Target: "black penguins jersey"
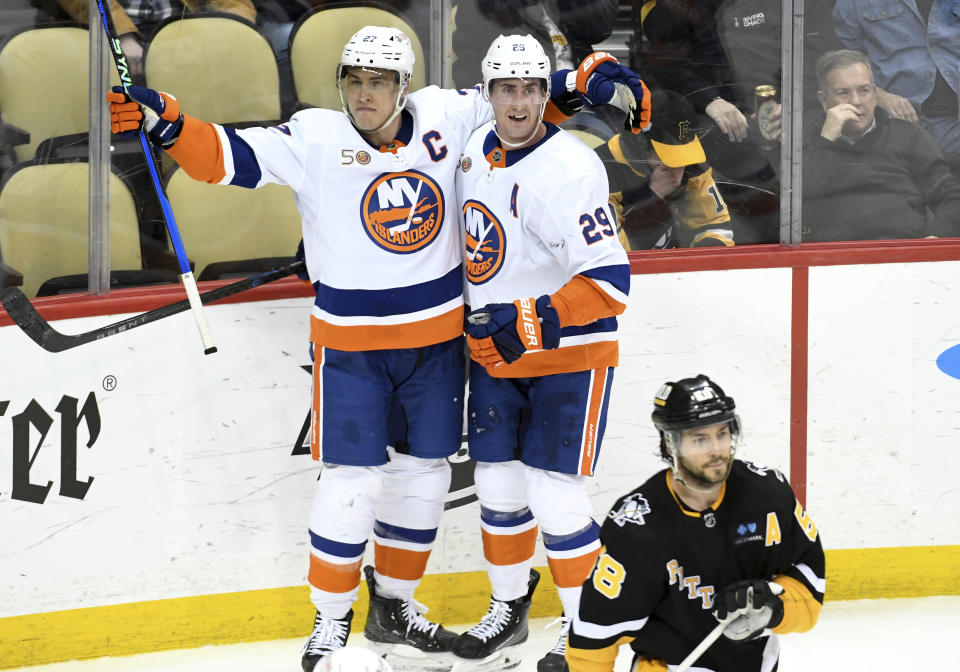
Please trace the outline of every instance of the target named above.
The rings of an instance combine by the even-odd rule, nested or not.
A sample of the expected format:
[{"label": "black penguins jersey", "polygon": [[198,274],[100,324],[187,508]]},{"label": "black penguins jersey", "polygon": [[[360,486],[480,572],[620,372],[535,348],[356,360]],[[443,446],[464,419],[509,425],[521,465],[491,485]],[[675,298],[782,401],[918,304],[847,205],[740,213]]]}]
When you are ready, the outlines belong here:
[{"label": "black penguins jersey", "polygon": [[[718,624],[712,613],[714,597],[724,587],[744,579],[775,579],[784,587],[784,620],[772,632],[803,631],[815,622],[824,593],[824,556],[817,529],[780,472],[737,459],[713,507],[700,512],[688,509],[674,493],[665,469],[616,502],[604,521],[600,538],[605,547],[583,589],[579,614],[572,622],[567,657],[572,672],[612,670],[617,646],[627,640],[636,652],[676,665]],[[717,672],[776,671],[780,645],[775,633],[750,642],[735,642],[722,636],[696,663],[696,669]]]}]

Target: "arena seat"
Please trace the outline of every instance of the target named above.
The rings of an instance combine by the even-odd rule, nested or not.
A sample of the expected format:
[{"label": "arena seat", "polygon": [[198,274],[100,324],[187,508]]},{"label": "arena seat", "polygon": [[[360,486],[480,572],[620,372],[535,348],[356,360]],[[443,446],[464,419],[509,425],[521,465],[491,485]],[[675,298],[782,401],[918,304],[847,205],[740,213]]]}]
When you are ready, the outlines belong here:
[{"label": "arena seat", "polygon": [[598,147],[606,142],[603,138],[588,131],[580,129],[572,129],[567,132],[569,132],[585,144],[591,149]]},{"label": "arena seat", "polygon": [[234,16],[205,14],[172,19],[163,23],[148,43],[144,57],[145,80],[148,87],[171,93],[177,97],[183,111],[206,122],[235,125],[249,122],[280,121],[281,110],[278,66],[271,46],[252,24]]},{"label": "arena seat", "polygon": [[[258,189],[209,184],[191,179],[182,169],[176,169],[169,177],[166,189],[187,254],[196,262],[197,278],[203,280],[254,273],[282,263],[281,258],[291,261],[301,237],[301,219],[294,202],[293,193],[288,187],[270,184]],[[262,259],[271,259],[267,264],[258,263]]]},{"label": "arena seat", "polygon": [[297,100],[300,106],[311,106],[340,110],[341,106],[335,75],[344,45],[357,30],[368,25],[392,27],[402,30],[411,40],[415,57],[414,70],[409,90],[413,91],[425,86],[426,82],[424,55],[419,38],[414,30],[403,18],[392,12],[366,2],[366,6],[337,6],[319,9],[301,18],[290,36],[290,57]]},{"label": "arena seat", "polygon": [[[44,282],[52,278],[74,274],[86,274],[88,267],[88,237],[89,166],[84,160],[53,163],[24,162],[10,171],[0,191],[0,260],[23,275],[23,292],[29,296],[37,295]],[[137,209],[131,191],[122,179],[112,172],[109,178],[110,200],[110,268],[139,272],[142,268]]]},{"label": "arena seat", "polygon": [[[89,127],[88,88],[89,34],[85,28],[70,26],[44,26],[24,30],[11,36],[0,50],[0,111],[4,123],[29,133],[29,141],[14,146],[17,162],[32,159],[38,144],[49,138],[88,132]],[[109,75],[113,84],[119,83],[118,75],[111,65]]]}]

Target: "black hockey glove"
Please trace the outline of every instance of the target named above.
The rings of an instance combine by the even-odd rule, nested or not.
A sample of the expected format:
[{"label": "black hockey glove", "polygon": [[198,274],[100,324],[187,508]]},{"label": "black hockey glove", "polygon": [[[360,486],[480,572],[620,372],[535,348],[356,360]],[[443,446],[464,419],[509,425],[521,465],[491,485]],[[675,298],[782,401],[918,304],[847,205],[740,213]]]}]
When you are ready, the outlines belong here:
[{"label": "black hockey glove", "polygon": [[750,641],[760,636],[765,629],[774,627],[782,621],[784,612],[783,600],[777,596],[783,592],[783,588],[778,584],[762,580],[746,580],[736,582],[722,589],[717,595],[714,602],[715,607],[713,614],[718,621],[727,624],[722,634],[733,641]]}]

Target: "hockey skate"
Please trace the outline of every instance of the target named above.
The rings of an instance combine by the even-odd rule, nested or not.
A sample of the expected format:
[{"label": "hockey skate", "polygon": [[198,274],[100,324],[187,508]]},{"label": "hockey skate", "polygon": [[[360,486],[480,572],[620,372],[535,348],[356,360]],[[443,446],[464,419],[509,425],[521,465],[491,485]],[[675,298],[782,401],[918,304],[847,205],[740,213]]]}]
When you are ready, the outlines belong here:
[{"label": "hockey skate", "polygon": [[487,613],[478,624],[457,637],[453,645],[453,653],[458,657],[452,672],[481,672],[507,670],[517,667],[523,661],[518,646],[528,639],[528,613],[534,591],[540,579],[540,573],[531,568],[527,594],[522,597],[508,601],[501,601],[491,597]]},{"label": "hockey skate", "polygon": [[370,597],[370,604],[364,632],[369,647],[387,660],[395,672],[413,670],[427,672],[448,672],[453,665],[454,657],[450,652],[457,635],[443,628],[440,624],[429,621],[423,615],[427,608],[414,600],[405,601],[380,595],[377,591],[373,567],[367,566],[364,571]]},{"label": "hockey skate", "polygon": [[353,612],[351,609],[342,620],[325,617],[317,610],[313,632],[303,648],[301,661],[303,672],[313,672],[320,660],[337,650],[345,646],[350,631]]},{"label": "hockey skate", "polygon": [[550,651],[542,658],[538,661],[537,668],[537,672],[569,672],[569,668],[565,660],[566,644],[567,637],[570,629],[570,619],[563,615],[562,617],[551,623],[546,627],[549,628],[559,623],[561,627],[558,641]]}]

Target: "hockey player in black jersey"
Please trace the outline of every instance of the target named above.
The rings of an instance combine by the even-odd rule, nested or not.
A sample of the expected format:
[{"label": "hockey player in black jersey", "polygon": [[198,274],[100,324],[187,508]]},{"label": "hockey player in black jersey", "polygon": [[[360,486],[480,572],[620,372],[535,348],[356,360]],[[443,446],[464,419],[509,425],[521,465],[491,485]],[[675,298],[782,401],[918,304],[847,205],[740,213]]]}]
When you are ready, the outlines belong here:
[{"label": "hockey player in black jersey", "polygon": [[720,622],[727,624],[722,635],[694,664],[702,672],[774,672],[778,667],[779,645],[777,634],[808,631],[816,623],[825,593],[824,556],[817,529],[781,473],[735,458],[741,428],[733,400],[705,375],[664,384],[654,400],[653,421],[661,436],[660,455],[670,466],[616,502],[604,521],[600,538],[605,547],[583,588],[579,613],[572,623],[566,657],[571,672],[612,672],[619,645],[629,643],[635,654],[631,672],[663,672],[682,661]]}]

